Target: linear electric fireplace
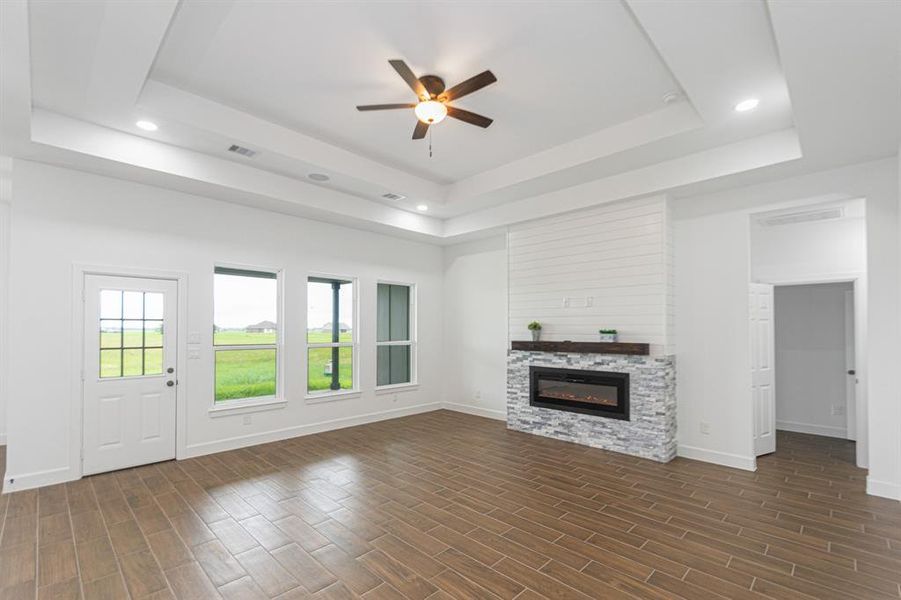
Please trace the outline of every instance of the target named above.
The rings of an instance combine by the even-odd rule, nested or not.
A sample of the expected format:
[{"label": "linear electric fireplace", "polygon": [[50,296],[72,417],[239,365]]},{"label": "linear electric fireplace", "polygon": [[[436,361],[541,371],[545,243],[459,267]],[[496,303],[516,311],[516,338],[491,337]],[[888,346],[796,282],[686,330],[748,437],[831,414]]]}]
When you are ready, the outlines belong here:
[{"label": "linear electric fireplace", "polygon": [[530,366],[530,405],[539,407],[625,420],[629,420],[629,374],[625,373],[585,370],[579,370],[534,366]]}]

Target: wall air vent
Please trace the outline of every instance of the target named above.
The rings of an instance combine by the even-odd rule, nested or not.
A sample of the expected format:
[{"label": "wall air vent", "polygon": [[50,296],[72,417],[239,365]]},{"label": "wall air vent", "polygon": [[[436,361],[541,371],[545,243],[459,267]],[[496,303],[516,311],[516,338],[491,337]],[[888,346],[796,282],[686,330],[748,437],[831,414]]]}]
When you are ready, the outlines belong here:
[{"label": "wall air vent", "polygon": [[257,153],[257,151],[244,147],[234,144],[232,144],[228,149],[228,151],[234,153],[250,158],[254,157]]},{"label": "wall air vent", "polygon": [[382,198],[389,200],[396,201],[398,201],[406,198],[406,196],[389,192],[382,195]]},{"label": "wall air vent", "polygon": [[768,227],[829,220],[838,219],[843,217],[844,211],[842,207],[828,208],[780,214],[766,217],[760,217],[758,220],[759,225],[763,227]]}]

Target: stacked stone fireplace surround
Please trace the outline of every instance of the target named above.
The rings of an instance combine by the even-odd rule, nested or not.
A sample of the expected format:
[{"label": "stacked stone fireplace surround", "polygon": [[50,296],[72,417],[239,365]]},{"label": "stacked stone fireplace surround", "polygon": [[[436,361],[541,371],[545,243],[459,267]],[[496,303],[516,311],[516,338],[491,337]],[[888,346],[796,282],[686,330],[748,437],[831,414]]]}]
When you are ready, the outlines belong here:
[{"label": "stacked stone fireplace surround", "polygon": [[[675,356],[636,356],[586,353],[509,350],[507,361],[507,427],[511,429],[662,462],[672,461],[676,454]],[[630,420],[622,420],[539,407],[530,405],[530,366],[628,373],[630,377]]]}]

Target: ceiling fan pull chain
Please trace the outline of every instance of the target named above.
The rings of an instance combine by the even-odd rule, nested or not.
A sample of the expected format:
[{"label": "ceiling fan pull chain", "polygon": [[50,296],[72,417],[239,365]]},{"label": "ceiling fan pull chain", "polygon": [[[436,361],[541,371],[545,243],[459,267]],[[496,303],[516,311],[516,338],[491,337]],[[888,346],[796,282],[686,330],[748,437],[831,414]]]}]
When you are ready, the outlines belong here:
[{"label": "ceiling fan pull chain", "polygon": [[433,128],[429,127],[429,157],[432,158],[432,132]]}]

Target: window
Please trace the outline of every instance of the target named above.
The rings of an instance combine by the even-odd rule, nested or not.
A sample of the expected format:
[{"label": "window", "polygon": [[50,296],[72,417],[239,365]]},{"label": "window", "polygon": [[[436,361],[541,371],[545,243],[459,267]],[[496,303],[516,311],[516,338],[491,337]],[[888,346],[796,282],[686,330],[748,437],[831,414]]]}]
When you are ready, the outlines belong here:
[{"label": "window", "polygon": [[307,385],[309,394],[322,394],[356,389],[354,362],[354,353],[356,339],[354,281],[350,279],[325,277],[309,277],[307,287],[307,334],[308,372]]},{"label": "window", "polygon": [[277,273],[221,267],[216,267],[214,273],[214,324],[213,339],[215,358],[215,402],[277,396],[277,373],[279,334],[278,330],[279,302],[278,277]]},{"label": "window", "polygon": [[413,383],[414,379],[413,367],[414,349],[414,328],[412,312],[413,287],[407,285],[379,283],[377,290],[377,386],[383,386]]},{"label": "window", "polygon": [[100,293],[100,378],[115,378],[163,374],[163,293],[104,289]]}]

